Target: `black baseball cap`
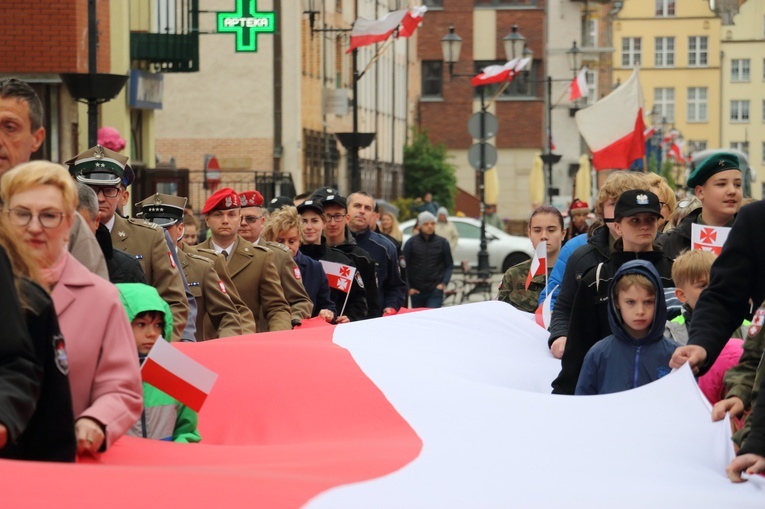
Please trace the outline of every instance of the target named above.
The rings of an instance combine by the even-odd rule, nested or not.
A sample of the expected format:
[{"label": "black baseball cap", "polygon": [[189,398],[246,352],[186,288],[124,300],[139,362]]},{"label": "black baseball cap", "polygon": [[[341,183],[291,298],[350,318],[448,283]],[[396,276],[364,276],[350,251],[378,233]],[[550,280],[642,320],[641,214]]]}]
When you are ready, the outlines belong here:
[{"label": "black baseball cap", "polygon": [[324,208],[322,204],[317,200],[309,199],[297,206],[297,210],[300,215],[307,210],[312,210],[320,215],[324,214]]},{"label": "black baseball cap", "polygon": [[287,206],[294,206],[292,199],[286,196],[279,196],[272,199],[268,204],[267,209],[269,213],[280,208]]},{"label": "black baseball cap", "polygon": [[617,220],[624,217],[628,217],[636,215],[640,213],[650,213],[662,218],[660,201],[657,195],[650,191],[642,190],[629,190],[622,193],[617,200],[614,211],[614,218]]}]

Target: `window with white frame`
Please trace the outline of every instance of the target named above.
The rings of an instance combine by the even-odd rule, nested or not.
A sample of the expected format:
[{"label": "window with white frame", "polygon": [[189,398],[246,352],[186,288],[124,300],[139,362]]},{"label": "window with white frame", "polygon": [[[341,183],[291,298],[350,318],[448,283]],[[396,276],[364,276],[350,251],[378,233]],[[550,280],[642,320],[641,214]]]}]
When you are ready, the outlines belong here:
[{"label": "window with white frame", "polygon": [[598,43],[598,19],[587,19],[587,40],[585,44],[590,47],[597,47]]},{"label": "window with white frame", "polygon": [[675,37],[655,37],[655,67],[674,67],[675,63]]},{"label": "window with white frame", "polygon": [[730,104],[730,118],[731,122],[749,122],[749,100],[732,100]]},{"label": "window with white frame", "polygon": [[670,123],[674,122],[674,111],[675,101],[674,88],[654,88],[654,102],[653,111],[657,113],[662,122],[666,122]]},{"label": "window with white frame", "polygon": [[627,37],[622,39],[622,67],[633,67],[641,63],[641,37]]},{"label": "window with white frame", "polygon": [[688,143],[688,148],[691,153],[699,151],[707,150],[707,141],[697,140],[690,140]]},{"label": "window with white frame", "polygon": [[747,156],[749,155],[748,152],[748,142],[744,141],[733,141],[735,142],[730,142],[730,148],[734,150],[737,150],[743,153]]},{"label": "window with white frame", "polygon": [[598,85],[597,82],[597,72],[594,70],[590,70],[588,69],[586,73],[586,78],[588,89],[587,104],[590,105],[594,104],[597,100]]},{"label": "window with white frame", "polygon": [[708,66],[708,37],[704,36],[689,36],[688,53],[688,66],[703,67]]},{"label": "window with white frame", "polygon": [[656,0],[655,3],[656,8],[655,11],[655,15],[658,17],[668,17],[675,16],[675,8],[676,0]]},{"label": "window with white frame", "polygon": [[731,59],[731,81],[736,82],[746,82],[750,81],[750,59]]},{"label": "window with white frame", "polygon": [[687,112],[687,122],[706,122],[708,119],[708,104],[707,99],[708,95],[708,91],[707,87],[688,87]]}]

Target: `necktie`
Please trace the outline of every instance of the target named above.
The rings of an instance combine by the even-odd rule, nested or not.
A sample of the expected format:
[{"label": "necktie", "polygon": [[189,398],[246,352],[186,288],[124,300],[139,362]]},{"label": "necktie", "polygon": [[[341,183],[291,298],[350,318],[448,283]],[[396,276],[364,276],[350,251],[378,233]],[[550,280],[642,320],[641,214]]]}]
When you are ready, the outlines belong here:
[{"label": "necktie", "polygon": [[226,250],[222,250],[221,253],[227,261],[229,254]]}]

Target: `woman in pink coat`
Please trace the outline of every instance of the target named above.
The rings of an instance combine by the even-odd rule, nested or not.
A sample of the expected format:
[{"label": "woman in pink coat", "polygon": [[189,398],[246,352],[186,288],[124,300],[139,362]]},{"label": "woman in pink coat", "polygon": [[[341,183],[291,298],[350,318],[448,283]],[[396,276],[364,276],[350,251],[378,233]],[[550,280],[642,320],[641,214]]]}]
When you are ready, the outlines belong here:
[{"label": "woman in pink coat", "polygon": [[62,333],[66,341],[78,453],[103,451],[128,430],[140,416],[142,405],[141,381],[132,330],[121,303],[118,291],[114,285],[90,272],[68,252],[67,244],[77,202],[77,193],[74,181],[62,166],[46,161],[36,161],[20,165],[5,174],[0,181],[0,192],[9,222],[19,236],[33,251],[43,279],[50,289]]}]

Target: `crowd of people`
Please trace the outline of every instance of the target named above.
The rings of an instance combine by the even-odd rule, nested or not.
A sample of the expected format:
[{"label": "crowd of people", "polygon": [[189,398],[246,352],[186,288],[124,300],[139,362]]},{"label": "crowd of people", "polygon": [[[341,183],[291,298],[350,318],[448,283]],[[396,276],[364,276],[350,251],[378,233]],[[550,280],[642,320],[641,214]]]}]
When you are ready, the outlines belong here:
[{"label": "crowd of people", "polygon": [[[292,199],[279,196],[266,205],[260,192],[222,188],[211,195],[201,207],[205,236],[185,197],[157,193],[135,204],[132,219],[125,214],[134,177],[128,158],[97,144],[61,165],[46,161],[28,161],[45,139],[41,100],[25,82],[3,78],[0,83],[0,288],[6,336],[0,347],[0,458],[74,462],[77,455],[103,452],[123,434],[188,443],[201,441],[195,412],[141,380],[139,368],[157,341],[204,341],[251,333],[289,330],[312,318],[338,324],[389,315],[404,307],[441,307],[454,268],[453,251],[459,237],[445,210],[427,194],[417,210],[417,228],[405,243],[394,213],[381,208],[373,196],[358,189],[346,197],[326,186]],[[526,312],[535,312],[546,300],[553,302],[548,345],[553,356],[561,360],[561,372],[552,385],[554,394],[606,394],[650,383],[687,361],[712,404],[715,421],[731,414],[739,455],[727,470],[732,480],[741,481],[741,471],[765,472],[765,395],[762,359],[765,342],[765,270],[759,261],[765,212],[761,201],[742,208],[742,174],[737,157],[720,152],[699,165],[687,181],[697,198],[677,201],[672,190],[660,176],[616,171],[600,189],[594,206],[595,224],[588,225],[589,205],[578,200],[571,205],[568,227],[557,208],[542,205],[531,214],[528,234],[535,249],[545,242],[546,273],[529,278],[531,259],[506,271],[498,298]],[[719,256],[692,249],[697,226],[730,229]],[[678,300],[677,308],[668,305],[667,298]]]},{"label": "crowd of people", "polygon": [[559,212],[551,207],[538,207],[531,215],[528,234],[535,248],[546,241],[547,274],[530,274],[531,260],[511,268],[505,273],[497,298],[523,311],[535,313],[551,302],[552,315],[547,325],[551,355],[561,360],[561,371],[552,384],[553,393],[568,395],[607,394],[631,389],[654,381],[688,362],[698,377],[699,387],[713,407],[711,418],[717,421],[730,414],[737,457],[726,470],[730,478],[738,483],[744,470],[751,474],[765,472],[765,390],[761,390],[765,366],[762,360],[765,347],[765,277],[760,252],[765,208],[761,201],[742,207],[742,169],[736,154],[720,152],[699,163],[686,182],[696,196],[677,200],[673,191],[659,175],[634,172],[614,172],[600,188],[594,208],[596,222],[586,227],[587,204],[576,199],[569,210],[570,221],[567,229]]}]

